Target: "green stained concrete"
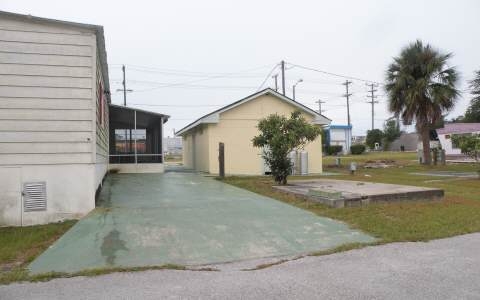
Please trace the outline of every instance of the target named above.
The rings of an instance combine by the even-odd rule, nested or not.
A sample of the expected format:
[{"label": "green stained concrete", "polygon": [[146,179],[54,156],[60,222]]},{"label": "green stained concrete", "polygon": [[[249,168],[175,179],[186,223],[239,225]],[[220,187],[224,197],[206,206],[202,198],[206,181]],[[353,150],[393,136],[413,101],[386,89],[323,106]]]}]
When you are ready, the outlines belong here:
[{"label": "green stained concrete", "polygon": [[106,180],[100,196],[101,207],[80,221],[46,251],[30,264],[29,269],[33,274],[53,271],[62,272],[74,272],[90,268],[113,267],[126,267],[170,264],[191,265],[208,264],[266,257],[297,254],[332,248],[342,244],[356,242],[372,242],[373,238],[360,232],[349,229],[345,224],[326,218],[319,217],[309,212],[257,194],[222,183],[213,179],[190,173],[171,172],[163,174],[111,174]]}]

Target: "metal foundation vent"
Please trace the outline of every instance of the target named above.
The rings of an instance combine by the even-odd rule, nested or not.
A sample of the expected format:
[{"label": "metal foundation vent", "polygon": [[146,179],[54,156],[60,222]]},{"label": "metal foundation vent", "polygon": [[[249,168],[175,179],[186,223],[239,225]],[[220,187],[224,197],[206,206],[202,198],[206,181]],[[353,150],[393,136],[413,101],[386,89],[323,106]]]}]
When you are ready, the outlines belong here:
[{"label": "metal foundation vent", "polygon": [[39,211],[45,211],[47,208],[46,185],[46,182],[29,182],[23,184],[23,193],[22,193],[24,200],[24,212]]}]

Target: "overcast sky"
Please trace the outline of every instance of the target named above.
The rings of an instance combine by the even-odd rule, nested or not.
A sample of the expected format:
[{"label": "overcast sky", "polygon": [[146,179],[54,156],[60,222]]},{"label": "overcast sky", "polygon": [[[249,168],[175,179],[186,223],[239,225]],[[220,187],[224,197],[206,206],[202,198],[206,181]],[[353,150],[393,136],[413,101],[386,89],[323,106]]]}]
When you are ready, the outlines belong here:
[{"label": "overcast sky", "polygon": [[[178,130],[202,115],[257,91],[269,72],[281,61],[326,71],[382,82],[387,66],[405,45],[419,38],[444,52],[454,52],[451,66],[456,66],[461,75],[460,89],[465,91],[475,69],[480,69],[480,1],[279,1],[222,0],[182,1],[43,1],[1,0],[0,10],[77,22],[104,25],[113,103],[123,103],[122,94],[113,92],[121,86],[121,64],[127,65],[127,86],[135,91],[127,95],[127,104],[144,109],[152,110],[171,115],[164,132],[171,136],[174,129]],[[346,124],[346,100],[340,96],[345,92],[344,79],[290,66],[286,73],[287,93],[291,97],[291,86],[300,78],[305,81],[297,86],[297,100],[317,110],[317,99],[325,101],[322,108],[334,124]],[[367,103],[365,82],[353,80],[351,115],[355,135],[364,135],[371,125],[371,106]],[[378,92],[380,103],[376,106],[375,127],[381,128],[385,119],[390,116],[386,109],[385,92],[380,88]],[[449,118],[463,113],[471,97],[466,91]],[[274,80],[269,77],[263,87],[274,87]]]}]

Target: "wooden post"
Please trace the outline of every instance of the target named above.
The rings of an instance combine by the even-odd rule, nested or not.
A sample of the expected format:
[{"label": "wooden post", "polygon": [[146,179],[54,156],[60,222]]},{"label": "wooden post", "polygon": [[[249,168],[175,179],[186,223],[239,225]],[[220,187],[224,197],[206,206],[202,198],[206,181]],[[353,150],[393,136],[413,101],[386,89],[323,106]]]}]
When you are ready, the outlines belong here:
[{"label": "wooden post", "polygon": [[224,147],[224,143],[220,142],[219,145],[219,157],[218,155],[219,161],[219,174],[220,178],[224,178],[225,176],[225,164]]}]

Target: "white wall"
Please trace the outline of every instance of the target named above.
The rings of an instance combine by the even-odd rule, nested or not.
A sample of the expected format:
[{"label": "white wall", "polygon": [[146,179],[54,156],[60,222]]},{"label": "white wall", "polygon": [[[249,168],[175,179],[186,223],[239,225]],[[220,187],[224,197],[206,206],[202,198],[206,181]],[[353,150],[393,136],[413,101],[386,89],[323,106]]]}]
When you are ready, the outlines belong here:
[{"label": "white wall", "polygon": [[452,144],[451,135],[447,135],[450,137],[448,139],[445,134],[439,134],[438,136],[442,149],[444,149],[446,155],[459,155],[461,154],[461,150],[458,148],[453,148]]},{"label": "white wall", "polygon": [[342,150],[343,154],[347,154],[350,152],[351,140],[352,136],[351,135],[351,129],[343,129],[331,128],[329,129],[330,133],[330,145],[341,145],[343,149]]},{"label": "white wall", "polygon": [[461,149],[459,148],[454,148],[452,144],[452,136],[456,135],[461,135],[468,134],[466,135],[475,134],[480,134],[480,132],[471,132],[467,133],[463,133],[445,134],[440,134],[438,135],[439,141],[442,147],[442,149],[444,149],[446,153],[446,155],[461,155]]},{"label": "white wall", "polygon": [[[70,165],[43,165],[8,167],[0,167],[0,188],[6,192],[0,194],[0,226],[15,226],[41,224],[63,220],[79,218],[95,208],[94,170],[90,164],[72,164]],[[23,212],[23,200],[21,194],[23,183],[28,182],[46,182],[47,202],[47,211]]]}]

